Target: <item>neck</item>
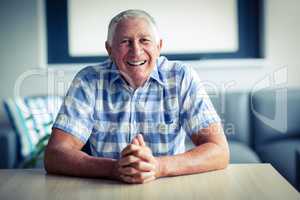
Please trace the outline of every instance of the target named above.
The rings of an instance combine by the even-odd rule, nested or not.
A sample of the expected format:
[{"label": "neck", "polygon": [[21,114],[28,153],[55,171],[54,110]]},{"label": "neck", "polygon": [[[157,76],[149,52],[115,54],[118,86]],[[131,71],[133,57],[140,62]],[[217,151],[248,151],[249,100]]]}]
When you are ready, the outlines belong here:
[{"label": "neck", "polygon": [[136,80],[138,79],[132,80],[134,79],[128,79],[124,76],[122,76],[125,81],[127,84],[128,85],[133,89],[135,90],[136,89],[140,87],[144,86],[144,85],[148,79],[142,79],[138,80],[140,79]]}]

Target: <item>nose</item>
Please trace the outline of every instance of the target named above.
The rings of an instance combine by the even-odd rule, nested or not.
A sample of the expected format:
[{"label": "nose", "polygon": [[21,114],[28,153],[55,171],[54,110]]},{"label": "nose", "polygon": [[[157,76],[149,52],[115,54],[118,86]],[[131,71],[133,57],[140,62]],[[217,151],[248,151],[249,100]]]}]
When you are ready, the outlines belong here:
[{"label": "nose", "polygon": [[132,43],[131,51],[134,56],[139,56],[143,53],[143,49],[141,45],[138,41],[136,41]]}]

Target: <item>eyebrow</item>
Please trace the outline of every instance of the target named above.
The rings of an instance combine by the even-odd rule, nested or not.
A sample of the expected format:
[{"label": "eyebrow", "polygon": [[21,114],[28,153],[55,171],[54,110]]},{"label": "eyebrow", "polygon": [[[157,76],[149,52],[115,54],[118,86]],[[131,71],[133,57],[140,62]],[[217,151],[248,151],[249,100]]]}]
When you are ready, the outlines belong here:
[{"label": "eyebrow", "polygon": [[[149,34],[139,34],[138,37],[151,37],[151,35]],[[128,36],[124,35],[124,36],[119,37],[122,39],[129,39],[132,37]]]},{"label": "eyebrow", "polygon": [[142,37],[151,37],[151,35],[147,34],[142,34],[138,36]]}]

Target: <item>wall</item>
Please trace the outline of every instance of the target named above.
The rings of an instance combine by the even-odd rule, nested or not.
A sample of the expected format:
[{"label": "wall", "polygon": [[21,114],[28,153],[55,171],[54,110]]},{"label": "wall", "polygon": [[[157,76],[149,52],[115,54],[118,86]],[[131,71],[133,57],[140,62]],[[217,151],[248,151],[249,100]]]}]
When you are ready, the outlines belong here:
[{"label": "wall", "polygon": [[[210,64],[212,68],[204,67],[198,69],[200,77],[204,78],[220,85],[224,85],[224,83],[233,83],[231,88],[250,88],[254,87],[261,82],[264,78],[269,77],[271,82],[278,82],[277,78],[283,79],[286,78],[287,82],[283,84],[294,87],[300,86],[300,58],[299,54],[300,50],[300,28],[299,24],[300,20],[300,15],[299,11],[300,5],[300,0],[289,0],[285,1],[279,0],[265,0],[264,33],[264,44],[263,42],[265,57],[264,61],[252,62],[245,63],[244,67],[238,67],[239,63],[237,62],[231,63],[227,63],[227,67],[222,67],[223,63],[220,65],[217,61],[214,68],[214,63]],[[256,68],[252,66],[256,64]]]},{"label": "wall", "polygon": [[[294,86],[300,86],[300,63],[298,53],[300,50],[300,28],[298,24],[300,20],[300,15],[297,10],[300,6],[300,0],[265,0],[265,40],[264,44],[266,59],[262,60],[227,61],[201,62],[191,62],[191,65],[195,66],[201,78],[213,84],[220,89],[224,88],[235,89],[248,89],[254,86],[267,76],[275,74],[275,78],[280,74],[285,77],[285,72],[287,72],[288,81],[285,85]],[[0,44],[0,100],[8,97],[12,97],[16,80],[20,80],[20,76],[30,70],[37,68],[42,69],[46,65],[45,58],[46,53],[43,20],[43,10],[41,10],[41,0],[0,0],[0,21],[1,27]],[[48,85],[49,78],[44,70],[38,75],[34,75],[22,82],[19,90],[21,95],[40,94],[45,93],[53,88]],[[63,71],[51,77],[63,79],[68,83],[79,68],[66,66]],[[49,66],[53,69],[62,69],[62,66]],[[2,106],[0,109],[0,118],[3,118]],[[278,69],[284,69],[277,73]],[[52,75],[52,72],[47,73]],[[62,94],[62,91],[57,92]]]},{"label": "wall", "polygon": [[266,13],[266,34],[265,38],[266,56],[269,61],[275,66],[283,66],[288,67],[288,75],[289,85],[300,86],[300,78],[299,74],[300,70],[300,58],[299,54],[300,50],[300,28],[299,24],[300,20],[300,15],[299,11],[300,5],[300,0],[289,0],[285,1],[277,0],[267,0]]},{"label": "wall", "polygon": [[37,67],[37,62],[38,42],[36,38],[38,37],[37,26],[37,13],[36,4],[35,0],[22,1],[12,0],[1,0],[0,11],[0,22],[1,26],[0,47],[1,56],[0,63],[1,85],[0,83],[1,98],[8,96],[12,96],[12,91],[16,78],[23,72],[32,67]]},{"label": "wall", "polygon": [[[38,61],[37,57],[39,49],[38,49],[37,14],[36,0],[19,1],[17,0],[0,0],[0,25],[1,23],[0,47],[0,100],[13,95],[13,90],[15,81],[19,75],[25,71],[38,65]],[[37,86],[35,83],[33,89],[38,89],[39,83]],[[30,93],[31,91],[27,89],[26,92]],[[3,116],[2,111],[0,116]]]}]

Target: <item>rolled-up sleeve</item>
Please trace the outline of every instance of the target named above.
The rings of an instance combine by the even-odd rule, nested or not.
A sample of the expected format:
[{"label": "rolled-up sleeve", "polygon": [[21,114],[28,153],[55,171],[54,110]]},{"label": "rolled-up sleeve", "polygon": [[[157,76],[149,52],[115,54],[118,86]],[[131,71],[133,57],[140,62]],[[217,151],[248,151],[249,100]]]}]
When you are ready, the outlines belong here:
[{"label": "rolled-up sleeve", "polygon": [[93,114],[94,116],[95,94],[96,91],[93,79],[94,75],[93,74],[92,69],[84,69],[77,74],[73,80],[67,93],[64,99],[59,112],[55,121],[52,128],[58,128],[78,138],[84,143],[86,142],[91,134],[94,125],[94,121]]},{"label": "rolled-up sleeve", "polygon": [[204,87],[199,78],[196,72],[192,68],[186,67],[184,73],[181,84],[181,89],[180,93],[181,101],[180,119],[184,129],[189,136],[200,131],[201,129],[206,128],[213,123],[218,123],[221,121],[213,106],[209,97],[206,92]]}]

